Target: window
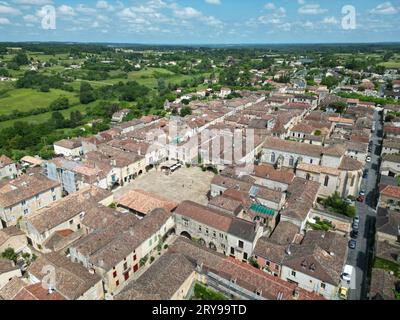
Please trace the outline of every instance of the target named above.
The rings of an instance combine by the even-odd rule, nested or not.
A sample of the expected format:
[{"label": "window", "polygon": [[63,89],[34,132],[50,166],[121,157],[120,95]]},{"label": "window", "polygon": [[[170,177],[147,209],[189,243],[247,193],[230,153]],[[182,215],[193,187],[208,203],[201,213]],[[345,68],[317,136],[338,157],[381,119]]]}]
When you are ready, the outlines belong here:
[{"label": "window", "polygon": [[29,209],[24,209],[24,215],[27,215],[29,213]]},{"label": "window", "polygon": [[126,261],[123,266],[123,267],[125,271],[128,267],[128,265]]},{"label": "window", "polygon": [[235,253],[235,251],[233,247],[231,247],[231,255],[234,255]]},{"label": "window", "polygon": [[21,202],[22,206],[26,205],[26,201],[24,200]]},{"label": "window", "polygon": [[224,236],[221,232],[220,234],[220,238],[222,238],[223,240]]},{"label": "window", "polygon": [[294,271],[292,271],[291,274],[293,277],[296,277],[296,272]]},{"label": "window", "polygon": [[327,176],[325,177],[324,186],[327,187],[329,183],[329,176]]},{"label": "window", "polygon": [[310,180],[311,177],[309,173],[307,173],[306,176],[306,180]]},{"label": "window", "polygon": [[53,196],[53,201],[56,201],[56,196]]},{"label": "window", "polygon": [[266,266],[270,266],[270,261],[266,261]]},{"label": "window", "polygon": [[118,288],[119,284],[119,280],[116,281],[116,285]]},{"label": "window", "polygon": [[243,241],[239,240],[238,243],[239,248],[243,248],[244,246],[244,245]]},{"label": "window", "polygon": [[275,163],[276,159],[276,157],[275,153],[272,153],[271,156],[271,162],[274,163]]},{"label": "window", "polygon": [[313,164],[313,159],[310,159],[310,164]]},{"label": "window", "polygon": [[114,271],[113,274],[113,278],[116,278],[117,276],[117,271]]},{"label": "window", "polygon": [[69,223],[71,226],[73,224],[73,220],[70,220]]},{"label": "window", "polygon": [[79,230],[81,229],[81,225],[79,223],[77,226],[78,231]]},{"label": "window", "polygon": [[51,192],[54,192],[55,190],[55,188],[51,188]]},{"label": "window", "polygon": [[202,231],[202,227],[200,225],[198,229],[199,229],[199,233],[200,232]]},{"label": "window", "polygon": [[185,218],[182,218],[183,222],[184,225],[187,226],[189,225],[189,220]]},{"label": "window", "polygon": [[294,166],[294,158],[292,155],[289,160],[289,166]]},{"label": "window", "polygon": [[217,236],[216,231],[213,231],[213,237],[216,237]]},{"label": "window", "polygon": [[326,284],[325,283],[321,283],[321,288],[324,289],[326,288]]},{"label": "window", "polygon": [[245,252],[243,255],[243,259],[246,260],[248,259],[248,254]]}]

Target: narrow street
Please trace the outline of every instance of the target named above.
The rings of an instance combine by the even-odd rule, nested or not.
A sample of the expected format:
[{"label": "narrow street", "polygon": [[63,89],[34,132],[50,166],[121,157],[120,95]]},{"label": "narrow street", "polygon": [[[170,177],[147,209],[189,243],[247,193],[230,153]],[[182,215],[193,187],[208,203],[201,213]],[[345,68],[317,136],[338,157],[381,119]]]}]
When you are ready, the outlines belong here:
[{"label": "narrow street", "polygon": [[376,129],[372,136],[373,146],[372,151],[370,155],[372,159],[371,163],[366,163],[365,169],[369,170],[368,178],[363,180],[361,187],[366,193],[366,199],[364,203],[356,202],[356,211],[360,219],[359,235],[357,239],[357,246],[355,250],[349,249],[348,255],[347,264],[354,266],[355,270],[350,286],[349,297],[350,300],[360,300],[367,299],[367,295],[369,290],[369,269],[370,271],[373,255],[373,250],[375,231],[376,208],[378,195],[378,185],[380,158],[382,144],[383,128],[383,121],[378,111],[374,112],[374,121],[376,125]]}]

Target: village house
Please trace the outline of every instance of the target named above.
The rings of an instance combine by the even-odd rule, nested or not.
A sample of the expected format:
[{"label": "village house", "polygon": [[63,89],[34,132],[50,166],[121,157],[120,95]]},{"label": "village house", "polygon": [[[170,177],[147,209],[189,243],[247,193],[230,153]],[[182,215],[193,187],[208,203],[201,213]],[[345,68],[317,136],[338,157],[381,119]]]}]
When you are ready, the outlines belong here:
[{"label": "village house", "polygon": [[285,257],[282,263],[281,279],[291,282],[306,290],[321,295],[327,299],[332,300],[336,300],[338,296],[338,291],[341,284],[341,274],[347,258],[347,238],[334,232],[316,231],[308,231],[300,244],[291,244],[287,247]]},{"label": "village house", "polygon": [[3,155],[1,156],[0,157],[0,180],[5,178],[9,178],[13,179],[17,177],[18,174],[18,170],[15,162],[14,163],[11,159],[4,155]]},{"label": "village house", "polygon": [[392,177],[396,177],[400,176],[400,154],[387,154],[383,155],[382,160],[380,171],[381,175],[386,176]]},{"label": "village house", "polygon": [[295,238],[299,231],[299,228],[295,225],[288,222],[282,221],[277,226],[270,237],[263,236],[258,240],[253,254],[255,259],[262,270],[276,277],[280,277],[281,273],[282,263],[285,256],[288,245],[294,242]]},{"label": "village house", "polygon": [[156,249],[161,244],[165,241],[174,228],[174,220],[171,213],[161,209],[155,209],[144,217],[142,220],[131,214],[125,214],[109,225],[90,234],[76,242],[70,249],[71,261],[80,262],[83,266],[92,272],[101,276],[103,283],[105,292],[108,297],[112,296],[128,282],[137,277],[138,272]]},{"label": "village house", "polygon": [[54,284],[50,283],[49,291],[53,294],[55,292],[59,293],[66,300],[104,300],[104,294],[101,279],[98,275],[91,273],[80,264],[71,262],[68,258],[57,253],[50,253],[48,254],[40,255],[27,270],[27,275],[31,284],[42,284],[48,274],[42,270],[53,272],[55,273],[49,277],[54,276]]},{"label": "village house", "polygon": [[383,145],[382,154],[400,154],[400,139],[396,138],[398,139],[392,138],[394,139],[384,139],[383,141]]},{"label": "village house", "polygon": [[378,206],[381,207],[386,208],[391,210],[400,211],[400,186],[395,186],[389,185],[384,188],[384,189],[380,191],[379,201],[378,202]]},{"label": "village house", "polygon": [[258,238],[261,236],[262,228],[255,223],[249,222],[231,215],[222,212],[218,210],[212,209],[190,201],[183,201],[177,208],[174,213],[177,234],[185,236],[190,239],[197,239],[200,244],[218,252],[228,255],[240,260],[247,261],[251,256]]},{"label": "village house", "polygon": [[53,144],[54,149],[54,153],[57,155],[62,155],[66,157],[81,157],[83,154],[82,142],[80,138],[75,138],[73,139],[66,139],[58,141]]},{"label": "village house", "polygon": [[54,236],[57,233],[65,236],[63,237],[71,236],[72,240],[77,240],[73,233],[77,233],[78,237],[83,235],[78,233],[82,228],[82,222],[87,212],[102,205],[110,205],[113,201],[113,196],[110,192],[94,186],[88,186],[41,209],[37,210],[35,214],[21,220],[20,225],[22,230],[26,233],[29,245],[40,251],[47,252],[51,251],[46,246],[46,241]]},{"label": "village house", "polygon": [[[235,300],[322,300],[322,297],[314,293],[309,292],[303,289],[257,269],[246,263],[236,260],[231,257],[227,257],[212,250],[201,246],[180,236],[169,250],[169,254],[179,254],[183,255],[194,264],[196,272],[196,280],[204,285],[224,294],[227,298]],[[187,288],[183,285],[182,288]]]},{"label": "village house", "polygon": [[129,109],[123,109],[119,111],[114,113],[112,116],[112,122],[117,123],[119,123],[123,121],[123,119],[132,111]]},{"label": "village house", "polygon": [[24,175],[16,179],[0,184],[0,213],[1,227],[4,228],[16,225],[19,219],[32,214],[38,210],[60,199],[61,199],[61,187],[59,183],[47,178],[41,174],[30,174],[28,175]]},{"label": "village house", "polygon": [[10,281],[15,277],[20,277],[22,276],[20,268],[12,261],[7,259],[0,258],[0,290]]},{"label": "village house", "polygon": [[0,229],[0,253],[5,251],[6,249],[11,248],[15,251],[13,252],[19,253],[23,251],[27,246],[27,242],[26,235],[19,229],[15,226],[11,226],[11,227]]},{"label": "village house", "polygon": [[302,233],[303,233],[311,211],[315,204],[317,200],[318,192],[320,187],[320,183],[296,177],[292,183],[287,190],[288,198],[285,206],[280,213],[280,224],[284,221],[289,222],[297,226]]}]

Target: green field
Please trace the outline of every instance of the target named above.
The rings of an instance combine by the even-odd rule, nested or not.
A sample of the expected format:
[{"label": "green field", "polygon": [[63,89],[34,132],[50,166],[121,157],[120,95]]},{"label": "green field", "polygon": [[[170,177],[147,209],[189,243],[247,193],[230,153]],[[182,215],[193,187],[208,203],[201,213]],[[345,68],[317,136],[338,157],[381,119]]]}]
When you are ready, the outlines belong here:
[{"label": "green field", "polygon": [[12,113],[13,110],[22,111],[27,111],[38,108],[48,107],[50,104],[52,102],[61,96],[66,96],[70,101],[71,105],[77,104],[79,100],[75,93],[73,93],[57,89],[51,89],[48,93],[40,92],[35,89],[24,89],[13,89],[6,92],[0,95],[0,114],[7,114]]}]

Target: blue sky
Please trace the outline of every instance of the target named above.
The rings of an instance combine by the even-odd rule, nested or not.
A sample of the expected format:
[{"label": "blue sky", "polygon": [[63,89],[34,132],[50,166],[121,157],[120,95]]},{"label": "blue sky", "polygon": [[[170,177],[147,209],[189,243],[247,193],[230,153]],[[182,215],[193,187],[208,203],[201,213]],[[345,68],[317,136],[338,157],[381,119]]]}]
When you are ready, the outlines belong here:
[{"label": "blue sky", "polygon": [[[284,0],[277,1],[245,0],[93,0],[86,1],[78,0],[0,0],[0,41],[60,41],[182,44],[272,43],[314,43],[337,42],[377,42],[400,41],[400,0],[385,1],[379,0]],[[44,5],[52,5],[56,10],[56,30],[46,30],[42,28],[43,10]],[[355,8],[355,29],[344,29],[342,22],[344,15],[341,8],[349,4]]]}]

